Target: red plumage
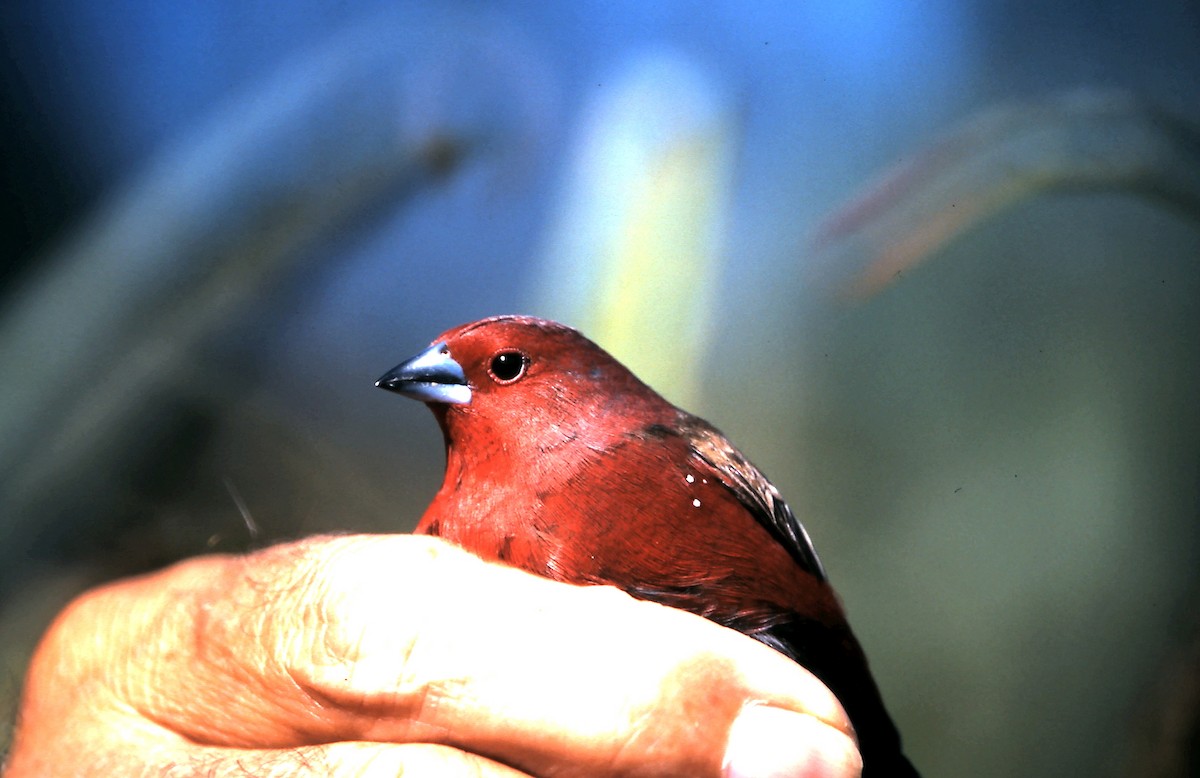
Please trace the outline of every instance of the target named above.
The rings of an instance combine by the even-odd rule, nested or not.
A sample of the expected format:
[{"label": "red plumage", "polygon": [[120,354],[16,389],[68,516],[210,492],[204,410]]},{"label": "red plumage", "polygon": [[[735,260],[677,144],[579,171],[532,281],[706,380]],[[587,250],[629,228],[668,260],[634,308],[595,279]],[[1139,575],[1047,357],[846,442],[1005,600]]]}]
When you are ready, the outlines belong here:
[{"label": "red plumage", "polygon": [[595,344],[570,327],[530,317],[503,316],[456,327],[440,335],[430,347],[385,375],[377,385],[426,401],[446,436],[446,479],[415,531],[442,536],[486,559],[499,560],[554,579],[573,583],[612,584],[636,596],[694,612],[757,638],[797,660],[825,682],[844,705],[858,736],[866,776],[916,775],[901,751],[899,737],[882,703],[863,654],[806,533],[773,485],[709,423],[671,405]]}]

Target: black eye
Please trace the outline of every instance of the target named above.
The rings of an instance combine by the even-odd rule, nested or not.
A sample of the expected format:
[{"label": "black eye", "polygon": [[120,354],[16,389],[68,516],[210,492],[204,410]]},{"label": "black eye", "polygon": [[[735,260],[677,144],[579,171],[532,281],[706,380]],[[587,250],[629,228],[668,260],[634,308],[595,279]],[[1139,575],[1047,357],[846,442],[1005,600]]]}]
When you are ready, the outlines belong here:
[{"label": "black eye", "polygon": [[489,373],[497,381],[501,383],[510,383],[520,378],[524,373],[529,362],[528,358],[519,351],[503,351],[493,357],[489,366]]}]

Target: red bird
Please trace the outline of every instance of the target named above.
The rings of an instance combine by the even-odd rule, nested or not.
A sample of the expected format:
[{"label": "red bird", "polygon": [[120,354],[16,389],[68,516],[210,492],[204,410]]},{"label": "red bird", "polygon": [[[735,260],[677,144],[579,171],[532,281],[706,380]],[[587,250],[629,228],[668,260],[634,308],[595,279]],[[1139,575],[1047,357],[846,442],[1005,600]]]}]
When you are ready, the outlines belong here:
[{"label": "red bird", "polygon": [[855,729],[867,777],[917,775],[902,753],[899,735],[887,713],[862,652],[808,536],[775,487],[720,432],[705,421],[671,405],[598,346],[570,327],[532,317],[500,316],[449,329],[424,350],[384,375],[376,385],[422,401],[429,405],[445,435],[447,464],[444,482],[415,532],[441,536],[486,559],[498,560],[562,582],[615,585],[634,596],[690,611],[749,635],[786,654],[818,676],[841,701]]}]

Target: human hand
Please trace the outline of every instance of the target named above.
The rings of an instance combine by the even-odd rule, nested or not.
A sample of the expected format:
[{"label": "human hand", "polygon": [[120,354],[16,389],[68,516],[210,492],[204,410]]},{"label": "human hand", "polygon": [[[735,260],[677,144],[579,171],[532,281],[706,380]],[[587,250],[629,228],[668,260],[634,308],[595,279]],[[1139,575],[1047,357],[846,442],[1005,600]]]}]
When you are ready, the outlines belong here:
[{"label": "human hand", "polygon": [[856,776],[862,768],[845,715],[829,691],[809,673],[761,643],[688,613],[633,599],[613,588],[569,586],[481,560],[435,538],[399,535],[315,537],[243,556],[206,556],[91,591],[72,603],[51,627],[31,662],[6,776],[113,775],[594,776],[626,775],[751,776]]}]

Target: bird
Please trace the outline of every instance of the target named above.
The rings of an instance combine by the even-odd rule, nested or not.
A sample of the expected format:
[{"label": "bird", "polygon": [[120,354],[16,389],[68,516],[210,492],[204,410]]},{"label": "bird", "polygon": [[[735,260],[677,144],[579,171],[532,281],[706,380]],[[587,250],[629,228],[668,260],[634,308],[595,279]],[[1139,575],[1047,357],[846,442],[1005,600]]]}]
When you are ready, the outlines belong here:
[{"label": "bird", "polygon": [[918,775],[903,752],[900,736],[886,708],[862,650],[809,536],[776,487],[714,425],[670,403],[594,342],[569,326],[530,316],[502,315],[460,325],[440,334],[428,347],[381,376],[376,386],[426,403],[444,434],[446,467],[444,481],[413,531],[443,538],[483,558],[511,565],[559,581],[616,586],[633,596],[691,612],[751,636],[798,662],[825,683],[841,702],[855,732],[867,777]]}]

